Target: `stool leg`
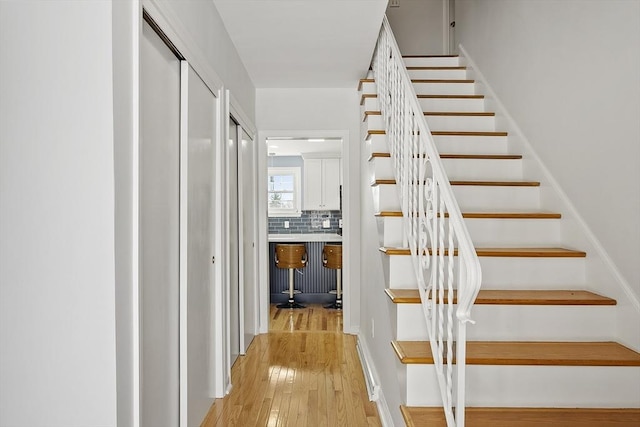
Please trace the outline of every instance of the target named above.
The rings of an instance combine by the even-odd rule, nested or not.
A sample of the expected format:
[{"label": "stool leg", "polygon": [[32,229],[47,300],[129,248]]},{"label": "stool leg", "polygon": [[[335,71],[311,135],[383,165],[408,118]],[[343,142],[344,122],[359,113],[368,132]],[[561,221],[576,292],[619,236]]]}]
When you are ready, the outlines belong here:
[{"label": "stool leg", "polygon": [[336,299],[335,303],[325,306],[325,308],[330,309],[342,309],[342,299],[341,276],[341,269],[336,269]]},{"label": "stool leg", "polygon": [[287,303],[283,303],[276,306],[278,308],[291,308],[289,309],[298,308],[304,308],[306,307],[296,303],[294,299],[294,269],[289,267],[289,298]]}]

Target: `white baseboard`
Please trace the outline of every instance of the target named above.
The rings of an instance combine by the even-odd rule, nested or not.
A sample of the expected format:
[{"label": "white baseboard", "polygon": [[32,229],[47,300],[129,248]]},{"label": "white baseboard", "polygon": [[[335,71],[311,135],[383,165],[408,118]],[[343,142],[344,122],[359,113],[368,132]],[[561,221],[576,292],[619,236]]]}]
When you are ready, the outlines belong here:
[{"label": "white baseboard", "polygon": [[383,393],[375,367],[365,340],[358,333],[357,345],[356,347],[359,355],[370,400],[375,401],[378,411],[382,426],[383,427],[393,427],[394,425],[390,410]]}]

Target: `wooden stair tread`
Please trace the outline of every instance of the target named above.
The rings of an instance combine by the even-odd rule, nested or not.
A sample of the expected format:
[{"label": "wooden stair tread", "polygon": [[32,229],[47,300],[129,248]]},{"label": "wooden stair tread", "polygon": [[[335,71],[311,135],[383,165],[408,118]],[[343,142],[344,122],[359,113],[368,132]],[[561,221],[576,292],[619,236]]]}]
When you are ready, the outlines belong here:
[{"label": "wooden stair tread", "polygon": [[[467,365],[533,365],[556,366],[640,366],[640,354],[616,342],[541,342],[509,341],[467,341]],[[429,341],[393,341],[392,345],[398,357],[403,364],[432,364],[433,360]]]},{"label": "wooden stair tread", "polygon": [[[470,219],[561,219],[561,213],[550,212],[462,212],[463,218]],[[383,211],[375,214],[375,216],[382,217],[402,217],[402,211]],[[449,217],[448,213],[445,213],[445,217]]]},{"label": "wooden stair tread", "polygon": [[[494,117],[496,112],[459,112],[437,111],[429,111],[427,112],[423,112],[423,115],[428,116],[449,116],[472,117]],[[377,116],[381,115],[381,110],[365,110],[364,113],[364,120],[369,116]]]},{"label": "wooden stair tread", "polygon": [[[501,290],[481,289],[474,304],[493,305],[592,305],[616,305],[616,300],[593,293],[589,291],[575,290]],[[415,289],[384,289],[387,295],[395,304],[420,304],[419,290]],[[454,291],[454,303],[457,303],[457,292]]]},{"label": "wooden stair tread", "polygon": [[[540,186],[540,182],[536,181],[481,181],[459,180],[450,181],[450,185],[455,186],[507,186],[530,187],[536,187]],[[378,179],[373,182],[372,185],[380,185],[384,184],[389,185],[396,185],[396,179]]]},{"label": "wooden stair tread", "polygon": [[465,70],[468,68],[465,66],[410,66],[405,68],[408,70]]},{"label": "wooden stair tread", "polygon": [[[522,155],[506,154],[440,154],[440,159],[465,159],[488,160],[518,160],[522,159]],[[375,152],[371,154],[370,158],[387,158],[391,157],[391,154],[386,152]]]},{"label": "wooden stair tread", "polygon": [[[416,97],[420,99],[483,99],[486,97],[480,94],[466,95],[433,95],[421,94]],[[364,104],[365,99],[370,98],[378,98],[377,94],[362,93],[360,105]],[[360,85],[359,90],[362,89]]]},{"label": "wooden stair tread", "polygon": [[451,54],[444,55],[442,54],[438,54],[436,55],[402,55],[402,58],[444,58],[459,57],[459,55]]},{"label": "wooden stair tread", "polygon": [[[546,427],[551,426],[574,427],[640,427],[640,409],[634,408],[527,408],[506,407],[502,408],[494,407],[467,407],[465,411],[465,419],[467,427]],[[407,427],[446,427],[443,407],[410,407],[402,405],[400,408]]]},{"label": "wooden stair tread", "polygon": [[[498,131],[493,132],[489,131],[431,131],[432,136],[467,136],[471,137],[476,136],[486,136],[497,137],[508,136],[508,132]],[[386,130],[367,130],[367,136],[376,135],[386,135]]]},{"label": "wooden stair tread", "polygon": [[[586,252],[563,248],[541,247],[543,248],[476,248],[476,252],[478,256],[495,257],[586,257]],[[399,248],[383,247],[379,250],[388,255],[411,255],[409,248]],[[448,256],[448,250],[445,249],[444,255]],[[454,249],[454,256],[457,255],[458,250]]]}]

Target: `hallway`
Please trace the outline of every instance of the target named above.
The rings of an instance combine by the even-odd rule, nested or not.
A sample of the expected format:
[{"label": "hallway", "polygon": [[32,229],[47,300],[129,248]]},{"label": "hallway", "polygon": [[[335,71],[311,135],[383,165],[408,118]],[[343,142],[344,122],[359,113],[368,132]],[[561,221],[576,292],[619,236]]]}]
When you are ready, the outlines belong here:
[{"label": "hallway", "polygon": [[201,427],[229,426],[381,426],[375,403],[369,401],[356,348],[356,336],[342,334],[342,312],[326,309],[318,305],[310,305],[304,310],[281,310],[272,305],[270,313],[270,333],[254,337],[246,355],[239,358],[232,369],[232,392],[223,399],[216,399]]}]

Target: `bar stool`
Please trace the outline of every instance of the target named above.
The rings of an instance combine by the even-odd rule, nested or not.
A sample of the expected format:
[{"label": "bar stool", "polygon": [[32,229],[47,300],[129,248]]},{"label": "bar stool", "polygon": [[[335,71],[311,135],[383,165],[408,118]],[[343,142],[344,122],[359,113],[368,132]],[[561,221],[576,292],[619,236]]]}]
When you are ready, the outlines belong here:
[{"label": "bar stool", "polygon": [[336,290],[329,292],[336,295],[336,301],[332,304],[324,307],[326,308],[335,309],[342,309],[341,271],[342,267],[342,244],[325,244],[323,251],[322,263],[325,268],[333,269],[336,270]]},{"label": "bar stool", "polygon": [[289,290],[282,293],[289,293],[289,298],[287,303],[278,304],[276,308],[306,308],[294,301],[294,294],[302,292],[294,289],[294,269],[304,268],[307,264],[307,256],[305,244],[277,244],[275,248],[275,261],[276,267],[289,270]]}]

